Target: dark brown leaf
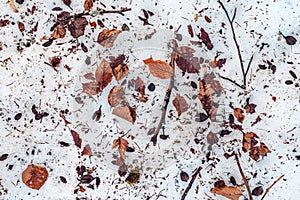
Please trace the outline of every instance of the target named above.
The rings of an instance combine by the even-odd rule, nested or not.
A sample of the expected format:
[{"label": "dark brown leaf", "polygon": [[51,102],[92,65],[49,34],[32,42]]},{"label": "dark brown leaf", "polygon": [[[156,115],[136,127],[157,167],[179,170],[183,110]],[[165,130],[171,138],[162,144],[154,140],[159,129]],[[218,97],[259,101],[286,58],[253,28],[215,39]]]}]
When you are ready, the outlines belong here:
[{"label": "dark brown leaf", "polygon": [[88,25],[88,22],[85,17],[80,17],[73,19],[68,25],[68,29],[73,37],[77,39],[79,37],[83,35],[84,35],[84,33],[86,25]]},{"label": "dark brown leaf", "polygon": [[187,182],[189,180],[189,176],[186,172],[182,171],[181,170],[180,177],[182,181]]},{"label": "dark brown leaf", "polygon": [[47,42],[43,43],[42,46],[47,47],[48,47],[52,44],[54,39],[52,38],[50,38]]},{"label": "dark brown leaf", "polygon": [[9,24],[10,22],[11,21],[7,20],[0,19],[0,27],[3,27]]},{"label": "dark brown leaf", "polygon": [[22,113],[19,113],[15,115],[14,119],[16,120],[20,120],[22,116]]},{"label": "dark brown leaf", "polygon": [[112,72],[116,80],[118,81],[125,77],[128,73],[129,69],[127,64],[126,62],[126,58],[124,54],[122,54],[115,58],[113,57],[109,58],[111,59],[110,67],[111,65],[112,71]]},{"label": "dark brown leaf", "polygon": [[212,50],[213,46],[211,42],[210,38],[207,32],[205,32],[205,31],[202,27],[200,30],[200,33],[197,35],[199,39],[201,39],[204,44],[206,45],[207,49]]},{"label": "dark brown leaf", "polygon": [[25,26],[24,23],[20,22],[18,22],[18,27],[21,32],[23,32],[25,30]]},{"label": "dark brown leaf", "polygon": [[88,48],[83,44],[85,43],[81,43],[81,48],[85,53],[88,52]]},{"label": "dark brown leaf", "polygon": [[195,37],[194,36],[193,30],[191,25],[189,25],[187,26],[188,30],[188,34],[189,33],[191,37]]},{"label": "dark brown leaf", "polygon": [[259,196],[264,193],[262,192],[264,191],[262,186],[260,186],[256,187],[256,188],[252,190],[252,195],[257,196]]},{"label": "dark brown leaf", "polygon": [[135,109],[129,106],[120,106],[122,107],[118,107],[114,108],[114,109],[112,113],[113,114],[128,121],[132,123],[134,123],[136,119],[136,113]]},{"label": "dark brown leaf", "polygon": [[183,112],[186,112],[188,110],[189,106],[183,96],[182,96],[178,94],[177,94],[175,98],[174,98],[172,102],[174,106],[175,107],[178,114],[178,118]]},{"label": "dark brown leaf", "polygon": [[0,157],[0,161],[3,161],[7,159],[8,155],[9,154],[2,154]]},{"label": "dark brown leaf", "polygon": [[246,112],[246,113],[250,113],[251,114],[255,113],[255,109],[257,105],[252,103],[250,105],[247,101],[247,103],[244,108]]},{"label": "dark brown leaf", "polygon": [[285,83],[286,85],[290,85],[293,84],[293,81],[289,80],[286,80]]},{"label": "dark brown leaf", "polygon": [[174,71],[173,67],[168,64],[167,62],[159,60],[154,60],[151,58],[147,58],[149,59],[144,60],[144,62],[149,68],[152,75],[161,79],[166,79],[172,77],[174,73]]},{"label": "dark brown leaf", "polygon": [[113,46],[114,42],[117,39],[118,35],[123,31],[119,30],[113,29],[112,30],[104,29],[103,31],[99,33],[97,41],[100,45],[107,48],[111,48]]},{"label": "dark brown leaf", "polygon": [[23,4],[24,2],[24,0],[17,0],[15,1],[19,4]]},{"label": "dark brown leaf", "polygon": [[289,72],[291,76],[295,79],[297,79],[297,77],[295,73],[291,70]]},{"label": "dark brown leaf", "polygon": [[287,36],[283,35],[280,31],[279,34],[283,36],[285,39],[287,44],[290,45],[295,45],[295,44],[297,41],[295,37],[291,36]]},{"label": "dark brown leaf", "polygon": [[79,148],[81,148],[82,140],[77,132],[73,130],[71,130],[71,132],[75,145]]},{"label": "dark brown leaf", "polygon": [[54,56],[56,57],[51,58],[50,63],[50,65],[54,68],[55,68],[59,66],[61,61],[61,57],[60,57]]},{"label": "dark brown leaf", "polygon": [[201,61],[196,57],[195,58],[193,54],[195,51],[194,49],[187,46],[180,46],[175,49],[175,54],[176,52],[177,56],[175,60],[178,67],[182,70],[183,74],[186,72],[189,73],[199,73],[200,65]]},{"label": "dark brown leaf", "polygon": [[71,0],[62,0],[64,4],[70,8],[71,9],[73,9],[69,6],[71,5]]},{"label": "dark brown leaf", "polygon": [[228,135],[233,131],[225,130],[221,130],[220,135],[222,137],[226,135]]},{"label": "dark brown leaf", "polygon": [[209,19],[209,17],[205,15],[204,17],[206,22],[211,23],[212,21],[210,17]]},{"label": "dark brown leaf", "polygon": [[65,177],[61,176],[60,177],[60,181],[63,183],[67,183],[67,181]]}]

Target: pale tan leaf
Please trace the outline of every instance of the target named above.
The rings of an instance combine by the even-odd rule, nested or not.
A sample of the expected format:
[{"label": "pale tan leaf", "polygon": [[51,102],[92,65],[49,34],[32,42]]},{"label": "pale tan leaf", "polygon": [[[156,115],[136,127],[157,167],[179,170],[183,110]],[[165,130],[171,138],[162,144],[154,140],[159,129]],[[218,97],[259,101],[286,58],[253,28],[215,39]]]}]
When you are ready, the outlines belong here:
[{"label": "pale tan leaf", "polygon": [[144,60],[144,62],[149,68],[152,75],[161,79],[166,79],[172,77],[174,73],[174,71],[173,67],[168,64],[167,62],[159,60],[154,60],[151,58],[147,58],[149,59]]},{"label": "pale tan leaf", "polygon": [[109,63],[105,60],[103,59],[97,69],[95,75],[97,82],[98,80],[98,85],[101,90],[102,90],[111,82],[113,75],[113,73]]},{"label": "pale tan leaf", "polygon": [[174,106],[175,107],[178,114],[179,117],[183,112],[184,112],[188,110],[189,106],[183,96],[182,96],[178,94],[177,94],[173,101],[172,102]]},{"label": "pale tan leaf", "polygon": [[110,105],[110,106],[114,107],[118,105],[122,100],[123,92],[123,87],[121,86],[114,86],[110,91],[110,92],[108,96],[108,102]]},{"label": "pale tan leaf", "polygon": [[114,109],[112,113],[113,114],[130,122],[134,123],[136,119],[136,113],[135,109],[129,106],[120,106],[122,107],[118,107],[114,108]]},{"label": "pale tan leaf", "polygon": [[46,168],[42,166],[38,166],[33,164],[29,165],[28,166],[22,173],[22,182],[29,187],[33,189],[38,190],[43,186],[46,181],[48,177],[48,172]]},{"label": "pale tan leaf", "polygon": [[221,195],[231,200],[239,200],[239,198],[243,195],[242,191],[237,187],[229,186],[224,185],[226,186],[220,188],[216,187],[215,187],[210,191],[215,194]]},{"label": "pale tan leaf", "polygon": [[82,83],[82,85],[83,91],[81,92],[88,94],[90,96],[92,96],[100,93],[101,91],[102,93],[102,89],[100,89],[98,83],[96,82],[90,82],[88,83]]},{"label": "pale tan leaf", "polygon": [[113,29],[112,30],[104,29],[103,31],[99,33],[97,41],[100,45],[104,47],[109,48],[113,46],[114,42],[117,39],[118,35],[123,31],[119,30]]}]

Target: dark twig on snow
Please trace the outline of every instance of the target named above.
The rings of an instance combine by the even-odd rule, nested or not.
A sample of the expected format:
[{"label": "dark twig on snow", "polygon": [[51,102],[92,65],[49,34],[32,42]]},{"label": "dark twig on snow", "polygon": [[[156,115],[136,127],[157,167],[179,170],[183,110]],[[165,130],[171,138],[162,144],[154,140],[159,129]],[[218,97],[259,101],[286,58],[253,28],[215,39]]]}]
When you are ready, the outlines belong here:
[{"label": "dark twig on snow", "polygon": [[192,176],[191,180],[188,185],[183,194],[181,198],[181,200],[184,200],[186,197],[194,182],[196,178],[202,169],[202,168],[203,167],[199,166],[196,171]]},{"label": "dark twig on snow", "polygon": [[272,183],[266,190],[262,198],[260,199],[263,200],[271,188],[285,176],[283,175],[282,175]]},{"label": "dark twig on snow", "polygon": [[246,89],[247,79],[247,75],[251,65],[251,63],[253,59],[253,54],[250,59],[246,71],[245,68],[241,52],[240,47],[237,40],[235,31],[234,26],[234,20],[236,16],[236,7],[234,10],[233,16],[231,19],[228,12],[223,3],[219,0],[218,1],[218,2],[221,6],[224,11],[229,22],[232,34],[233,39],[237,50],[239,60],[242,73],[243,77],[243,84],[236,84],[236,82],[231,79],[228,78],[224,80],[227,80],[233,83],[243,89]]},{"label": "dark twig on snow", "polygon": [[239,160],[238,155],[234,152],[235,159],[237,163],[239,171],[242,177],[243,181],[245,185],[249,196],[249,200],[253,200],[253,199],[250,187],[249,186],[248,182],[245,176],[243,171]]},{"label": "dark twig on snow", "polygon": [[170,79],[170,82],[167,90],[165,95],[163,104],[161,118],[157,127],[152,137],[151,138],[151,143],[152,141],[154,146],[155,146],[157,142],[157,137],[163,124],[165,123],[165,118],[167,109],[170,99],[171,94],[174,84],[175,65],[175,63],[176,54],[174,51],[171,56],[170,66],[173,67],[174,70],[173,75]]}]

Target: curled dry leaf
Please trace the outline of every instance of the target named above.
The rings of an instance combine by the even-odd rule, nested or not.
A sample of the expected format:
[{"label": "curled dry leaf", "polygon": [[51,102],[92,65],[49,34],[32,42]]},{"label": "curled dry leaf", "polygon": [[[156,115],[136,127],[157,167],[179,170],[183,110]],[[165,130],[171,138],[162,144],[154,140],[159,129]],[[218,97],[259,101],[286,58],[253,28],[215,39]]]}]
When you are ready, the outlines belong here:
[{"label": "curled dry leaf", "polygon": [[91,10],[93,6],[93,0],[85,0],[84,5],[84,9],[88,11],[92,11]]},{"label": "curled dry leaf", "polygon": [[108,102],[110,105],[110,106],[114,107],[120,104],[122,100],[123,92],[123,87],[121,86],[114,86],[110,91],[109,95],[108,96]]},{"label": "curled dry leaf", "polygon": [[81,148],[82,140],[77,132],[73,130],[71,130],[71,132],[75,145],[79,148]]},{"label": "curled dry leaf", "polygon": [[115,58],[114,57],[110,58],[111,60],[110,67],[111,65],[112,71],[112,72],[116,80],[118,81],[125,77],[128,73],[129,69],[127,64],[126,62],[126,58],[124,54],[122,54]]},{"label": "curled dry leaf", "polygon": [[144,60],[144,62],[149,68],[152,75],[161,79],[166,79],[172,77],[174,73],[174,71],[173,67],[168,64],[167,62],[159,60],[154,60],[151,58],[147,58],[149,59]]},{"label": "curled dry leaf", "polygon": [[55,27],[52,34],[51,33],[51,37],[55,38],[55,39],[59,38],[63,38],[65,36],[66,32],[65,27],[63,25],[59,24],[59,25]]},{"label": "curled dry leaf", "polygon": [[122,137],[118,137],[120,138],[114,140],[113,143],[112,149],[117,148],[118,148],[118,153],[119,151],[120,157],[121,159],[125,160],[126,156],[125,157],[125,153],[128,147],[128,141]]},{"label": "curled dry leaf", "polygon": [[122,32],[121,30],[111,29],[113,30],[105,29],[103,31],[99,33],[97,41],[100,45],[104,47],[109,48],[113,46],[114,42],[117,39],[118,35]]},{"label": "curled dry leaf", "polygon": [[215,184],[215,187],[211,189],[211,193],[221,195],[231,200],[238,200],[243,194],[240,188],[241,187],[233,186],[227,186],[223,181],[223,184]]},{"label": "curled dry leaf", "polygon": [[207,32],[204,32],[206,31],[202,28],[201,27],[200,32],[197,36],[198,38],[202,40],[202,42],[206,45],[207,49],[211,50],[213,47],[213,46],[211,42],[210,38]]},{"label": "curled dry leaf", "polygon": [[90,157],[91,155],[92,157],[92,152],[91,148],[89,144],[88,144],[86,145],[85,145],[81,153],[81,155],[86,155]]},{"label": "curled dry leaf", "polygon": [[245,118],[244,113],[243,115],[243,110],[240,108],[235,108],[234,111],[234,115],[239,122],[242,123],[243,123],[243,122]]},{"label": "curled dry leaf", "polygon": [[172,102],[174,106],[175,107],[178,114],[179,117],[182,113],[187,111],[189,107],[189,106],[183,96],[182,96],[178,94],[177,94],[173,101]]},{"label": "curled dry leaf", "polygon": [[38,165],[30,164],[22,173],[22,180],[24,184],[33,189],[38,190],[43,186],[46,181],[48,177],[48,172],[46,168],[41,166],[36,166]]},{"label": "curled dry leaf", "polygon": [[118,107],[114,108],[113,112],[111,113],[113,114],[128,121],[132,123],[134,123],[136,119],[136,110],[133,108],[129,106],[120,106],[122,107]]},{"label": "curled dry leaf", "polygon": [[95,75],[96,80],[98,83],[100,89],[102,90],[111,82],[113,74],[112,70],[109,63],[105,60],[103,59],[97,69]]}]

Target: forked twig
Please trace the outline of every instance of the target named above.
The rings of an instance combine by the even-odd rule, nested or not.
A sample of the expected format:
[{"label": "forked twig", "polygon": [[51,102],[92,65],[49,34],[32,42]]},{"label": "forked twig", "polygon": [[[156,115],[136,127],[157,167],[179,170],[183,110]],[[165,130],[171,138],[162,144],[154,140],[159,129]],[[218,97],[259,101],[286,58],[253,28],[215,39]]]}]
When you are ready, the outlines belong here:
[{"label": "forked twig", "polygon": [[253,59],[253,54],[251,57],[248,63],[247,69],[245,71],[245,68],[241,52],[240,47],[237,40],[235,31],[234,26],[234,20],[236,16],[236,7],[234,10],[233,16],[231,19],[228,12],[223,3],[219,0],[218,1],[218,2],[221,6],[224,11],[229,22],[232,34],[233,39],[236,47],[239,60],[240,66],[242,72],[243,78],[243,84],[238,84],[234,81],[231,81],[233,80],[228,78],[224,80],[227,80],[233,83],[239,87],[243,89],[246,89],[247,79],[247,75]]},{"label": "forked twig", "polygon": [[193,184],[193,183],[195,180],[197,176],[200,172],[202,169],[202,168],[203,167],[199,166],[196,171],[192,176],[191,180],[188,185],[183,194],[181,198],[181,200],[184,200],[186,197]]},{"label": "forked twig", "polygon": [[236,162],[237,162],[238,168],[241,175],[244,183],[246,187],[249,197],[249,200],[253,200],[253,199],[250,187],[249,186],[248,182],[245,176],[240,163],[238,156],[236,153],[237,152],[232,153],[234,154]]},{"label": "forked twig", "polygon": [[272,183],[266,190],[262,198],[260,199],[263,200],[272,187],[284,177],[284,175],[282,175]]}]

